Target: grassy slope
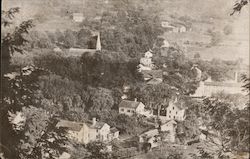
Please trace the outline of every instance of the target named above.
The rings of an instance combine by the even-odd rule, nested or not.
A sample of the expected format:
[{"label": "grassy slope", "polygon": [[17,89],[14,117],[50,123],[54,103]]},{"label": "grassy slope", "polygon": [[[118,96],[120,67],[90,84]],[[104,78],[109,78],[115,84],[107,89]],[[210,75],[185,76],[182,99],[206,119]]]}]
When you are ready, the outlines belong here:
[{"label": "grassy slope", "polygon": [[[162,17],[169,17],[173,14],[175,17],[188,16],[192,18],[192,24],[194,29],[192,33],[180,34],[182,35],[166,34],[165,37],[171,42],[177,42],[182,45],[184,41],[188,41],[209,44],[211,36],[204,35],[208,28],[210,29],[222,32],[225,25],[232,25],[234,32],[231,36],[223,36],[220,44],[211,48],[201,47],[193,45],[186,50],[190,58],[194,53],[199,52],[202,58],[206,59],[219,58],[231,60],[236,59],[240,57],[245,59],[244,62],[249,64],[249,43],[248,45],[249,37],[249,18],[248,9],[243,10],[240,15],[236,15],[230,18],[229,14],[235,0],[165,0],[163,4],[165,11]],[[20,16],[18,17],[19,21],[32,18],[37,13],[41,12],[48,17],[43,23],[36,22],[36,29],[41,31],[48,30],[52,31],[58,29],[62,30],[69,29],[78,29],[78,25],[72,21],[69,17],[65,16],[56,15],[50,12],[49,7],[46,7],[46,1],[34,0],[3,0],[3,8],[8,8],[16,6],[23,8]],[[82,0],[63,0],[71,7],[81,6]],[[65,4],[62,3],[53,8],[58,10]]]}]

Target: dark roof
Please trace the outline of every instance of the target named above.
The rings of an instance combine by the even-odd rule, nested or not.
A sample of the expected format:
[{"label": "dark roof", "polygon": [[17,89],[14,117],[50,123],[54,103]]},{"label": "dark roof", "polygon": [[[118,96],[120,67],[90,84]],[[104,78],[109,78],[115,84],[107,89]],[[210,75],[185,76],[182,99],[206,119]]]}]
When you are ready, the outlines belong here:
[{"label": "dark roof", "polygon": [[119,105],[119,107],[130,108],[136,109],[140,103],[140,102],[125,100],[123,100]]},{"label": "dark roof", "polygon": [[89,128],[96,129],[101,129],[106,123],[98,121],[97,120],[95,125],[94,126],[92,121],[87,121],[86,124],[87,124]]},{"label": "dark roof", "polygon": [[96,49],[88,49],[74,48],[70,48],[67,53],[66,55],[69,56],[80,56],[85,53],[89,52],[90,53],[95,53],[96,51]]},{"label": "dark roof", "polygon": [[57,123],[56,127],[60,128],[61,127],[66,128],[73,131],[80,131],[83,126],[83,123],[74,122],[65,120],[61,120]]},{"label": "dark roof", "polygon": [[147,84],[152,85],[156,85],[162,83],[162,81],[154,78],[150,80],[147,82]]},{"label": "dark roof", "polygon": [[112,133],[119,132],[119,130],[117,128],[113,127],[110,129],[111,134]]},{"label": "dark roof", "polygon": [[142,70],[143,77],[146,78],[162,78],[163,71],[161,70]]}]

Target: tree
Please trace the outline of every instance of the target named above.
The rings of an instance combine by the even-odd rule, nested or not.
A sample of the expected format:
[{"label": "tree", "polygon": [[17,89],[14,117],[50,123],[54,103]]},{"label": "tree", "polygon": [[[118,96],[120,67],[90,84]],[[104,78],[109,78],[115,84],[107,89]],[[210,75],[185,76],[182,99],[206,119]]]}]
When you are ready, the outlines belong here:
[{"label": "tree", "polygon": [[216,153],[218,153],[216,155],[220,157],[225,156],[227,152],[231,152],[235,150],[238,151],[244,152],[245,151],[243,147],[247,147],[249,146],[247,141],[249,138],[249,134],[247,135],[249,128],[246,128],[247,124],[245,124],[249,116],[249,107],[245,108],[245,110],[234,110],[230,109],[230,103],[221,100],[216,98],[208,98],[204,100],[204,102],[206,109],[205,111],[209,118],[208,122],[206,125],[211,128],[210,130],[214,131],[215,136],[209,136],[209,142],[217,147]]},{"label": "tree", "polygon": [[[1,40],[2,49],[1,51],[2,63],[1,67],[3,72],[2,74],[6,73],[9,69],[11,55],[16,52],[21,53],[23,52],[22,47],[28,42],[25,38],[24,35],[29,33],[29,29],[33,27],[33,25],[32,20],[26,20],[28,21],[24,21],[18,26],[16,26],[14,32],[10,33],[5,33],[5,35]],[[16,14],[19,12],[20,8],[16,7],[18,8],[12,8],[7,11],[3,11],[1,12],[1,16],[3,19],[1,22],[1,27],[9,27],[13,23],[12,21]]]},{"label": "tree", "polygon": [[68,29],[68,31],[67,29],[64,33],[65,40],[65,44],[67,47],[68,48],[75,47],[76,45],[77,40],[75,32],[73,32],[73,31]]},{"label": "tree", "polygon": [[164,83],[156,85],[152,85],[138,86],[139,87],[134,90],[134,97],[138,98],[141,101],[146,105],[148,106],[148,109],[157,109],[158,111],[158,116],[160,112],[159,112],[161,108],[167,107],[167,101],[171,99],[172,97],[176,95],[174,90],[171,89],[170,86]]},{"label": "tree", "polygon": [[90,94],[89,99],[88,101],[89,105],[87,105],[87,110],[90,112],[97,112],[106,111],[110,111],[114,104],[114,99],[113,101],[112,92],[110,90],[103,88],[88,88],[89,96]]},{"label": "tree", "polygon": [[2,97],[1,102],[1,109],[0,113],[1,117],[1,125],[0,123],[1,129],[1,140],[1,144],[5,146],[6,148],[4,153],[6,153],[4,155],[9,158],[17,158],[18,153],[16,149],[21,138],[20,133],[16,132],[13,128],[13,124],[9,122],[9,113],[16,114],[16,113],[21,111],[23,107],[28,107],[34,104],[35,95],[35,91],[39,88],[36,84],[39,75],[43,74],[43,71],[35,69],[28,74],[22,74],[21,70],[21,75],[17,73],[19,72],[13,72],[5,75],[5,76],[2,80],[3,88],[2,86],[1,93]]},{"label": "tree", "polygon": [[[147,3],[147,1],[141,0],[137,2],[131,1],[115,1],[111,0],[108,5],[102,4],[104,6],[101,12],[100,10],[94,12],[101,16],[101,21],[91,20],[87,20],[82,23],[83,27],[90,29],[88,30],[94,29],[101,32],[102,45],[104,49],[117,52],[122,51],[127,55],[131,57],[139,57],[138,52],[144,52],[153,47],[157,40],[159,35],[163,33],[160,23],[159,17],[157,15],[160,11],[160,6],[158,2]],[[89,9],[93,7],[92,13],[96,9],[95,6],[102,5],[95,1],[95,3],[88,1],[89,5]]]},{"label": "tree", "polygon": [[200,54],[198,53],[197,52],[194,56],[195,59],[199,59],[200,58]]},{"label": "tree", "polygon": [[249,2],[249,0],[241,0],[237,2],[236,2],[233,8],[233,12],[229,15],[231,16],[234,15],[235,11],[236,12],[240,13],[243,7],[247,5]]},{"label": "tree", "polygon": [[65,135],[66,131],[62,129],[57,129],[56,126],[58,120],[55,119],[55,117],[51,117],[45,110],[40,108],[31,107],[23,110],[24,115],[26,119],[25,123],[24,134],[25,137],[21,140],[20,145],[20,153],[19,157],[25,159],[51,158],[55,158],[59,157],[62,153],[66,151],[66,149],[63,145],[66,143],[67,139]]},{"label": "tree", "polygon": [[242,81],[246,84],[243,85],[244,91],[246,91],[248,94],[249,96],[250,90],[250,78],[248,77],[246,76],[248,75],[242,75]]},{"label": "tree", "polygon": [[88,159],[115,159],[115,156],[111,156],[113,155],[109,153],[105,144],[101,142],[92,142],[86,145],[88,146],[86,148],[89,153],[90,151],[90,155],[87,157],[85,158]]}]

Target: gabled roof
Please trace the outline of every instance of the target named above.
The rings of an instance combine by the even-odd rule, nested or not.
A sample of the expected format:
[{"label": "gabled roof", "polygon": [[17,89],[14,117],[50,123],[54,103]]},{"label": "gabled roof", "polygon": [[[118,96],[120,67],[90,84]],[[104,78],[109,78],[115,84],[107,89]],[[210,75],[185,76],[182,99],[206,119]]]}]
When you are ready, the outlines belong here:
[{"label": "gabled roof", "polygon": [[162,83],[162,82],[163,81],[158,79],[154,78],[152,79],[147,82],[147,84],[152,85],[156,85]]},{"label": "gabled roof", "polygon": [[80,131],[84,124],[86,124],[89,128],[94,129],[101,129],[106,123],[98,121],[97,120],[94,126],[92,122],[93,121],[82,122],[84,123],[69,121],[65,120],[61,120],[57,123],[56,127],[59,127],[57,128],[61,127],[66,128],[73,131]]},{"label": "gabled roof", "polygon": [[96,51],[96,49],[88,49],[74,48],[70,48],[66,54],[66,56],[79,56],[83,55],[83,54],[88,52],[94,54]]},{"label": "gabled roof", "polygon": [[117,128],[113,127],[110,129],[111,134],[112,133],[119,132],[119,130]]},{"label": "gabled roof", "polygon": [[86,124],[87,124],[89,128],[96,129],[101,129],[106,123],[98,121],[97,120],[94,126],[92,122],[93,121],[87,121]]},{"label": "gabled roof", "polygon": [[141,73],[142,73],[144,78],[162,78],[163,72],[162,70],[142,70]]},{"label": "gabled roof", "polygon": [[60,120],[57,124],[56,127],[60,128],[61,127],[66,128],[73,131],[80,131],[83,126],[83,123],[76,122],[64,120]]},{"label": "gabled roof", "polygon": [[178,123],[174,120],[168,120],[168,121],[160,125],[162,126],[170,123],[176,124]]},{"label": "gabled roof", "polygon": [[140,102],[135,101],[123,100],[119,105],[119,109],[120,107],[127,108],[131,108],[135,109],[139,106]]}]

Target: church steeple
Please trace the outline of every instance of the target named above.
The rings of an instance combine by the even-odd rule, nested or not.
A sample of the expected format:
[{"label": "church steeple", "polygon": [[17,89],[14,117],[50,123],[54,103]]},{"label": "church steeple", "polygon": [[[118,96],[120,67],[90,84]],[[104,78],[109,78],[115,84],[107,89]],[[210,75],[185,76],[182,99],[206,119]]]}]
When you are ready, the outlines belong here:
[{"label": "church steeple", "polygon": [[101,48],[101,43],[100,36],[100,32],[98,32],[97,35],[96,50],[99,50],[100,52]]}]

